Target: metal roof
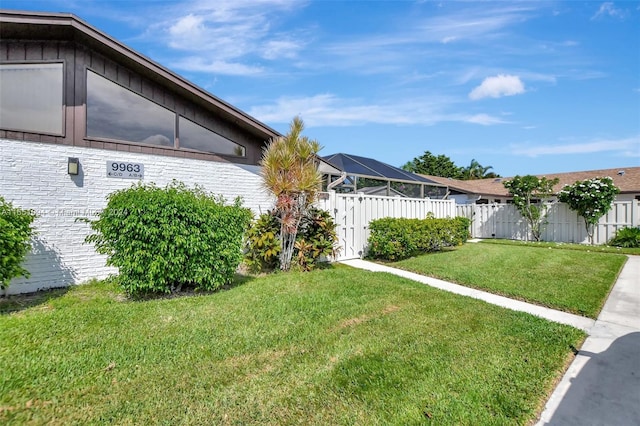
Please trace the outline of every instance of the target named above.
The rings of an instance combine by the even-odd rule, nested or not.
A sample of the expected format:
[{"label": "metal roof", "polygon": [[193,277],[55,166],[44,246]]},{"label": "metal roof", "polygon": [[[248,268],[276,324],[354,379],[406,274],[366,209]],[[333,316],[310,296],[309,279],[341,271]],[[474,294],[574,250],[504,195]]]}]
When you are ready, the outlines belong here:
[{"label": "metal roof", "polygon": [[444,186],[436,182],[415,174],[387,164],[374,159],[353,155],[341,153],[321,157],[327,162],[344,172],[351,175],[364,176],[364,177],[394,181],[412,182],[437,186]]}]

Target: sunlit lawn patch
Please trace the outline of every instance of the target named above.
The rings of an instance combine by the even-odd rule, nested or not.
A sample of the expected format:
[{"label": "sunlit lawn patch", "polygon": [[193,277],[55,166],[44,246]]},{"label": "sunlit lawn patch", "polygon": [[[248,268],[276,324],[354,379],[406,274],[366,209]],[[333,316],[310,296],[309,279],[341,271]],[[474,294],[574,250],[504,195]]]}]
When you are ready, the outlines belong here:
[{"label": "sunlit lawn patch", "polygon": [[419,256],[390,264],[392,266],[431,276],[514,298],[593,318],[597,317],[626,259],[624,255],[571,250],[566,250],[559,246],[537,246],[514,244],[467,243],[463,246],[450,250]]},{"label": "sunlit lawn patch", "polygon": [[579,346],[585,334],[575,329],[444,292],[394,276],[339,267],[305,274],[280,274],[252,279],[228,290],[208,295],[140,301],[125,300],[113,286],[103,283],[82,286],[0,316],[0,422],[6,424],[42,423],[191,424],[418,424],[430,419],[435,424],[526,424],[533,420],[571,354],[570,345]]}]

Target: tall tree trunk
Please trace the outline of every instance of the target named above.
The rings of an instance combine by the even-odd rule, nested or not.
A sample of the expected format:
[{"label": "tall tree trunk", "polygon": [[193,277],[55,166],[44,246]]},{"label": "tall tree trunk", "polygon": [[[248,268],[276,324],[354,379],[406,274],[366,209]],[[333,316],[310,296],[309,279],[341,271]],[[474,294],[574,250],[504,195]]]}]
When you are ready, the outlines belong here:
[{"label": "tall tree trunk", "polygon": [[295,246],[299,225],[304,215],[307,214],[306,209],[306,193],[300,193],[294,196],[294,201],[290,206],[290,210],[282,213],[281,224],[281,234],[282,250],[280,254],[280,269],[284,271],[290,270],[292,263],[293,254]]}]

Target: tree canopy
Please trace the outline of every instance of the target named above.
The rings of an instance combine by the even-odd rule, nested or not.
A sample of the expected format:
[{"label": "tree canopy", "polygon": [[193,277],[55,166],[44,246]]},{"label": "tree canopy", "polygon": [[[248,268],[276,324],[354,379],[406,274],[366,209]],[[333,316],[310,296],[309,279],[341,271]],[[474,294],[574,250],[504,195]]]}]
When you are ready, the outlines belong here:
[{"label": "tree canopy", "polygon": [[465,180],[499,177],[499,175],[493,172],[488,172],[494,167],[490,166],[482,166],[477,160],[473,159],[468,167],[459,167],[447,156],[441,154],[436,156],[429,151],[425,151],[423,155],[417,157],[403,165],[402,169],[410,172],[428,175]]},{"label": "tree canopy", "polygon": [[410,172],[428,175],[452,178],[461,178],[461,169],[448,157],[444,155],[440,155],[436,156],[429,151],[425,151],[425,153],[419,157],[417,157],[403,165],[402,169]]},{"label": "tree canopy", "polygon": [[572,185],[565,185],[558,195],[560,201],[568,204],[571,210],[577,211],[575,212],[584,219],[586,230],[590,241],[593,245],[594,226],[597,225],[601,217],[605,215],[611,208],[612,204],[620,190],[614,183],[612,178],[608,177],[598,177],[581,181],[577,181]]},{"label": "tree canopy", "polygon": [[471,180],[480,179],[500,177],[496,173],[488,171],[494,168],[491,166],[482,166],[476,159],[472,159],[469,166],[465,167],[461,169],[461,175],[460,179],[465,180]]},{"label": "tree canopy", "polygon": [[532,175],[520,176],[518,175],[502,184],[513,197],[514,204],[528,223],[532,235],[535,241],[540,241],[548,210],[547,200],[553,196],[553,188],[559,181],[558,177],[550,180],[545,177],[540,178]]}]

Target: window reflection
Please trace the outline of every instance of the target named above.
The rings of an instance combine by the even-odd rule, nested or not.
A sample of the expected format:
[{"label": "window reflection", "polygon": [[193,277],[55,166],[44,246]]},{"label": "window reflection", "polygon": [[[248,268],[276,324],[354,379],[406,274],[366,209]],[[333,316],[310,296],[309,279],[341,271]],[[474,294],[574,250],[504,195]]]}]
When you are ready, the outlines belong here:
[{"label": "window reflection", "polygon": [[226,155],[239,156],[245,156],[245,148],[220,135],[181,116],[180,115],[178,124],[179,132],[179,144],[181,148],[185,148],[214,153]]},{"label": "window reflection", "polygon": [[174,146],[175,113],[100,76],[93,72],[87,71],[87,137],[94,137],[129,141],[162,146]]},{"label": "window reflection", "polygon": [[43,63],[41,64],[0,64],[0,127],[4,129],[61,135],[63,134],[63,63]]}]

